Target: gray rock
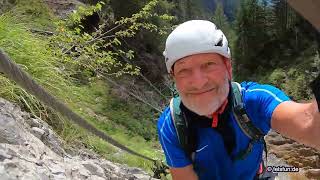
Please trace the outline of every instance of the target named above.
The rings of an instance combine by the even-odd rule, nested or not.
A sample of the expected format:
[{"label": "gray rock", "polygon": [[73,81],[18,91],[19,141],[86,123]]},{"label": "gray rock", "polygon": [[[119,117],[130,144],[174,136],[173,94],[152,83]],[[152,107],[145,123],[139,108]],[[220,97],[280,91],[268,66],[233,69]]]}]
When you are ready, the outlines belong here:
[{"label": "gray rock", "polygon": [[81,164],[89,171],[90,171],[91,174],[94,175],[102,177],[104,176],[104,171],[101,167],[96,165],[92,163],[84,162],[86,163]]},{"label": "gray rock", "polygon": [[133,167],[129,167],[131,168],[128,168],[128,173],[133,174],[138,174],[142,173],[142,170],[138,168]]},{"label": "gray rock", "polygon": [[7,173],[6,172],[6,171],[3,166],[0,165],[0,174],[1,180],[14,180],[17,178],[12,177]]},{"label": "gray rock", "polygon": [[32,127],[31,131],[32,129],[32,132],[33,136],[34,135],[41,140],[43,136],[45,133],[45,131],[44,130],[37,127]]},{"label": "gray rock", "polygon": [[55,174],[51,174],[49,177],[49,179],[56,180],[66,180],[67,179],[64,175],[60,174],[56,175]]},{"label": "gray rock", "polygon": [[54,13],[62,18],[65,18],[76,9],[79,5],[83,5],[83,3],[79,1],[75,0],[45,0],[45,2],[50,8]]},{"label": "gray rock", "polygon": [[60,166],[60,163],[58,164],[51,163],[48,167],[52,174],[58,175],[63,174],[65,174],[65,169]]},{"label": "gray rock", "polygon": [[105,160],[98,155],[89,150],[82,150],[74,155],[67,155],[62,147],[62,141],[53,131],[48,124],[39,119],[30,119],[29,115],[21,111],[20,108],[0,98],[0,180],[54,180],[59,179],[67,180],[71,179],[82,180],[103,180],[101,179],[114,180],[143,179],[150,179],[149,175],[138,168],[132,168]]},{"label": "gray rock", "polygon": [[43,130],[46,132],[42,140],[43,140],[44,144],[46,144],[50,149],[56,153],[61,156],[64,156],[65,152],[62,147],[62,143],[58,136],[50,129],[46,128]]},{"label": "gray rock", "polygon": [[0,117],[0,143],[15,144],[23,144],[25,141],[22,135],[21,134],[21,130],[19,126],[14,118],[11,114],[1,112]]},{"label": "gray rock", "polygon": [[133,175],[136,179],[143,180],[150,180],[151,179],[150,176],[143,174],[135,174]]},{"label": "gray rock", "polygon": [[91,176],[87,179],[90,180],[106,180],[106,179],[99,176],[94,175],[92,176]]},{"label": "gray rock", "polygon": [[6,159],[12,159],[12,156],[5,151],[4,149],[0,149],[0,162],[2,162]]},{"label": "gray rock", "polygon": [[108,161],[104,161],[103,163],[102,161],[101,167],[107,170],[114,171],[118,171],[119,168],[114,164]]},{"label": "gray rock", "polygon": [[81,169],[79,172],[80,177],[87,179],[90,175],[90,171],[89,171],[86,169]]},{"label": "gray rock", "polygon": [[39,176],[41,180],[50,180],[50,173],[47,171],[48,170],[43,167],[37,167],[37,173]]},{"label": "gray rock", "polygon": [[31,127],[36,127],[41,128],[42,126],[42,124],[40,122],[41,120],[34,118],[30,118],[26,121],[30,126]]}]

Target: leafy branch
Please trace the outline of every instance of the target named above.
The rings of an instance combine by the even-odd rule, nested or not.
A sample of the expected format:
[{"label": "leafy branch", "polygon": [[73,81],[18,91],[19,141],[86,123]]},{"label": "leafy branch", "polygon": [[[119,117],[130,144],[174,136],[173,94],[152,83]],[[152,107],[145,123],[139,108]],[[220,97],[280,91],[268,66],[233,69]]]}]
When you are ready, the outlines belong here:
[{"label": "leafy branch", "polygon": [[[128,60],[133,58],[134,51],[130,50],[123,50],[121,47],[124,39],[133,37],[142,29],[161,34],[165,33],[167,27],[159,27],[156,24],[152,23],[155,18],[161,21],[171,21],[174,17],[167,14],[159,14],[155,12],[155,8],[159,2],[159,0],[152,0],[143,7],[142,10],[130,17],[126,17],[112,23],[102,22],[96,30],[92,33],[84,32],[84,28],[81,23],[86,17],[100,12],[105,3],[100,2],[93,6],[81,7],[78,10],[71,14],[68,20],[59,22],[56,34],[51,39],[52,44],[50,45],[62,50],[59,54],[60,58],[68,68],[63,68],[66,70],[77,72],[85,71],[92,76],[97,75],[93,72],[97,70],[110,74],[114,74],[117,76],[124,74],[139,74],[139,68],[133,65],[127,61],[123,63],[123,54],[125,54]],[[85,69],[88,67],[92,67],[92,69]],[[116,50],[112,47],[117,47]]]}]

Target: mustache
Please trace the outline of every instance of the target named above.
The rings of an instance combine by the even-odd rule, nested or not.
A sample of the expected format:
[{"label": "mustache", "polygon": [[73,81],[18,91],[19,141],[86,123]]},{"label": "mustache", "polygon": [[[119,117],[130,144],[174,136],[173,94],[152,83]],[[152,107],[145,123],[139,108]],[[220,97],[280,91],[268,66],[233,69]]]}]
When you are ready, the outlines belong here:
[{"label": "mustache", "polygon": [[226,84],[221,85],[220,85],[213,83],[209,83],[209,82],[204,85],[205,86],[199,87],[191,86],[185,91],[189,94],[198,94],[210,91],[217,89],[220,90],[225,89],[224,87],[225,85],[227,86],[229,85],[229,81],[227,73],[224,78],[224,83]]},{"label": "mustache", "polygon": [[211,91],[217,88],[217,86],[209,85],[199,88],[197,87],[189,87],[191,88],[187,89],[187,93],[193,94],[194,93],[202,93],[206,92]]}]

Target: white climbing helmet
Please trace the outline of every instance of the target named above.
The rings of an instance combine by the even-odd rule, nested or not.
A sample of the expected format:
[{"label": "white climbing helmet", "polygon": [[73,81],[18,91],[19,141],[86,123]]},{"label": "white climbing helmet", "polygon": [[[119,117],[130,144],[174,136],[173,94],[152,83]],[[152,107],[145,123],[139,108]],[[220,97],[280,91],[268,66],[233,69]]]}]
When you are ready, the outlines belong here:
[{"label": "white climbing helmet", "polygon": [[228,42],[225,36],[221,30],[217,29],[216,25],[210,21],[202,20],[192,20],[181,24],[174,29],[168,37],[166,41],[166,45],[165,50],[163,54],[165,57],[165,61],[168,73],[170,73],[172,67],[175,62],[180,59],[187,56],[195,54],[204,53],[217,53],[229,59],[231,56],[230,50],[228,46]]}]

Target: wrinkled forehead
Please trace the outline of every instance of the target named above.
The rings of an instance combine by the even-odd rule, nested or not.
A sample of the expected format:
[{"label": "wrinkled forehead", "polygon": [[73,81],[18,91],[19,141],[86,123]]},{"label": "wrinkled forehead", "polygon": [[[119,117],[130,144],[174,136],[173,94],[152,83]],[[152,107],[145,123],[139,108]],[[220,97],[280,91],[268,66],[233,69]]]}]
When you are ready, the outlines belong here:
[{"label": "wrinkled forehead", "polygon": [[204,62],[211,60],[209,61],[214,61],[220,63],[220,62],[222,63],[226,58],[219,54],[215,53],[205,53],[201,54],[197,54],[184,57],[178,60],[174,63],[173,68],[185,65],[187,64],[193,66],[191,65],[202,64],[200,63]]}]

